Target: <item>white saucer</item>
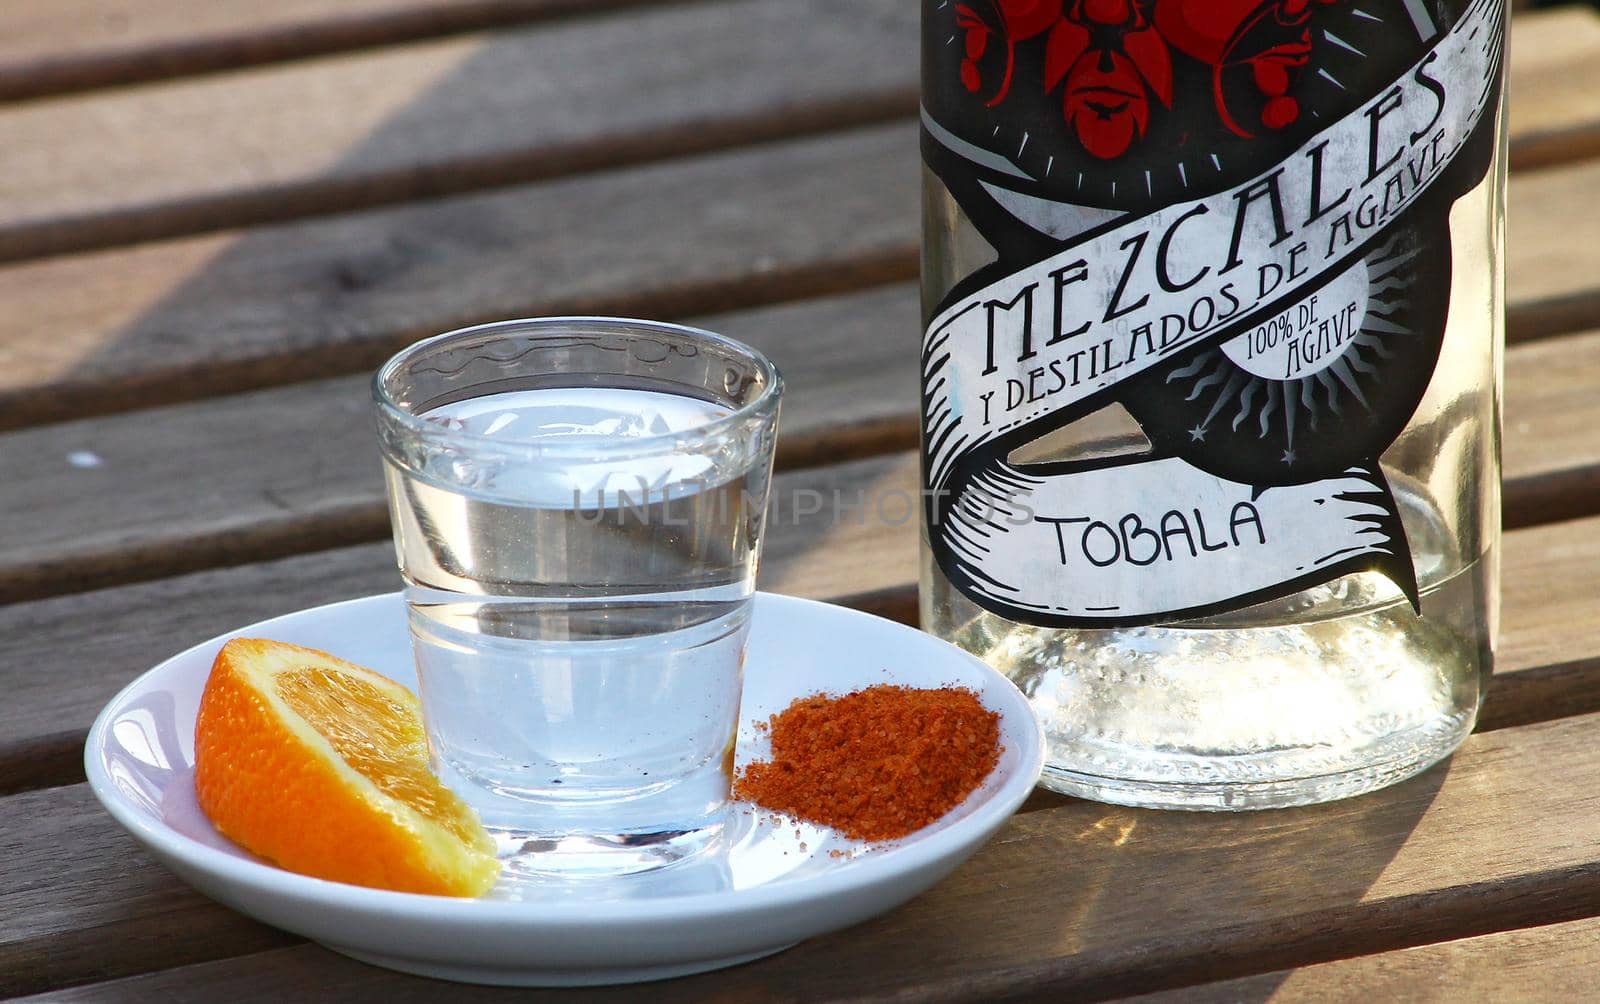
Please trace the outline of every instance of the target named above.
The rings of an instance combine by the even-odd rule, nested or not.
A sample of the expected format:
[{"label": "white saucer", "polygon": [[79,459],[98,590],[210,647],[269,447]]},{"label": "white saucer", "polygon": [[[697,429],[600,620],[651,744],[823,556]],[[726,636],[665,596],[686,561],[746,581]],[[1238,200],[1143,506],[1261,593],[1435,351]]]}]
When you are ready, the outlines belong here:
[{"label": "white saucer", "polygon": [[217,833],[197,807],[192,783],[193,729],[198,699],[215,653],[229,636],[256,635],[326,650],[416,687],[402,598],[389,594],[324,606],[254,624],[176,655],[131,683],[102,711],[89,734],[85,754],[89,783],[108,811],[167,866],[204,893],[250,916],[377,965],[440,978],[507,985],[578,985],[650,980],[718,968],[773,953],[806,938],[846,927],[901,904],[939,881],[984,842],[1026,798],[1042,768],[1043,746],[1038,726],[1022,695],[1004,677],[957,649],[918,631],[845,608],[765,593],[757,599],[746,669],[738,750],[739,763],[766,755],[754,724],[801,696],[823,691],[841,693],[878,683],[970,686],[1000,718],[1004,754],[988,781],[942,820],[900,841],[868,847],[813,827],[748,810],[736,812],[727,844],[686,865],[572,889],[499,887],[483,900],[464,900],[373,890],[293,874],[261,861]]}]

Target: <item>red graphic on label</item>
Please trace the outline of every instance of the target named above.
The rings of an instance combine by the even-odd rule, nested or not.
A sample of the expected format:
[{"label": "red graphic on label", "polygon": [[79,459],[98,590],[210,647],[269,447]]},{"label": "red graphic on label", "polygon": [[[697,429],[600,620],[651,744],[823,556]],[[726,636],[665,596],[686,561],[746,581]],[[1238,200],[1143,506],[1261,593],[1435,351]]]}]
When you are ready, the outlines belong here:
[{"label": "red graphic on label", "polygon": [[[1309,23],[1314,10],[1342,0],[992,0],[993,15],[988,19],[969,3],[956,5],[956,26],[964,34],[965,50],[959,73],[966,91],[976,94],[985,88],[980,62],[993,44],[1006,46],[1002,75],[986,105],[996,107],[1011,93],[1018,44],[1044,40],[1043,89],[1050,94],[1061,88],[1062,115],[1088,154],[1105,161],[1121,157],[1145,135],[1154,104],[1172,108],[1174,56],[1195,61],[1210,71],[1214,112],[1229,132],[1252,139],[1258,129],[1281,130],[1297,121],[1302,111],[1293,87],[1312,61],[1313,47]],[[1236,110],[1237,93],[1230,91],[1229,82],[1246,71],[1261,106],[1247,115]]]}]

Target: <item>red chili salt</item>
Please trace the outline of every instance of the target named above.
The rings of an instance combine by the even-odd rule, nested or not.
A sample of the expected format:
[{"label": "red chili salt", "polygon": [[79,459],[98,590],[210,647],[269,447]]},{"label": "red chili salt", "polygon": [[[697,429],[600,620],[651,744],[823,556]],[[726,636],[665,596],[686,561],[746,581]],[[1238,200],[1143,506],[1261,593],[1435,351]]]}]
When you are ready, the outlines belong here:
[{"label": "red chili salt", "polygon": [[771,740],[772,760],[748,765],[735,779],[735,795],[762,807],[833,828],[852,838],[871,841],[900,838],[940,818],[980,785],[997,764],[1000,753],[998,715],[984,708],[973,691],[962,688],[917,689],[904,686],[877,685],[843,696],[816,695],[799,699],[767,722]]}]

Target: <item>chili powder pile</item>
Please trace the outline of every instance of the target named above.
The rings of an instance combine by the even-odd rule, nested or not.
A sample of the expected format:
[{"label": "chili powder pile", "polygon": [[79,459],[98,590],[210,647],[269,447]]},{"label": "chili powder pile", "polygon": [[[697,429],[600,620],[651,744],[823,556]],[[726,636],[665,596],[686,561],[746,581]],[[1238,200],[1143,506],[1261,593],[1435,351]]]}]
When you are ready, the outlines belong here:
[{"label": "chili powder pile", "polygon": [[1000,753],[998,715],[982,706],[974,692],[963,688],[918,689],[893,685],[877,685],[842,696],[816,695],[799,699],[770,719],[771,761],[749,764],[735,779],[734,796],[774,811],[834,828],[851,838],[872,841],[900,838],[937,820],[979,786],[997,764]]}]

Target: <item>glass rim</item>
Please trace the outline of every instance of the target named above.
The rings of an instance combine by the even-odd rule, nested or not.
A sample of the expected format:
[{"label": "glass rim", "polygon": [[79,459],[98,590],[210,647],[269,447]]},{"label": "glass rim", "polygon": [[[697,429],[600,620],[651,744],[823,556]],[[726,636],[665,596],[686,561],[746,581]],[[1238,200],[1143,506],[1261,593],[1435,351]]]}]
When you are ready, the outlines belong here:
[{"label": "glass rim", "polygon": [[[382,416],[418,436],[505,454],[538,457],[607,459],[644,456],[681,450],[687,444],[711,440],[747,422],[769,423],[776,414],[783,386],[781,372],[763,352],[734,338],[694,326],[645,319],[600,315],[564,315],[509,319],[466,326],[417,340],[399,351],[377,368],[370,382],[372,397]],[[710,343],[749,359],[764,378],[764,385],[751,400],[714,419],[683,429],[637,437],[624,437],[584,434],[537,440],[500,437],[446,428],[400,405],[389,392],[385,381],[420,354],[445,342],[501,331],[522,332],[564,328],[618,334],[668,333]]]}]

